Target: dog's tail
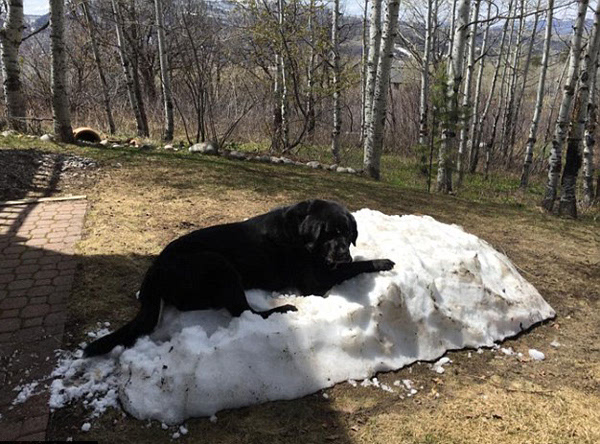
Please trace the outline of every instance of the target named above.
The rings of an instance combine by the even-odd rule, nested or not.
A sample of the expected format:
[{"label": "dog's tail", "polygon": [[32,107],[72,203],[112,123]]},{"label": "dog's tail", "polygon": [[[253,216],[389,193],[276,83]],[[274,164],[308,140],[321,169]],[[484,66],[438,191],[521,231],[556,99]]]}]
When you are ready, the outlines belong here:
[{"label": "dog's tail", "polygon": [[132,346],[138,337],[150,333],[155,327],[159,319],[161,308],[161,296],[156,287],[149,285],[148,275],[141,286],[139,297],[141,304],[140,310],[134,319],[114,332],[100,338],[89,344],[84,351],[84,357],[91,357],[105,354],[109,352],[116,346],[121,345],[128,347]]}]

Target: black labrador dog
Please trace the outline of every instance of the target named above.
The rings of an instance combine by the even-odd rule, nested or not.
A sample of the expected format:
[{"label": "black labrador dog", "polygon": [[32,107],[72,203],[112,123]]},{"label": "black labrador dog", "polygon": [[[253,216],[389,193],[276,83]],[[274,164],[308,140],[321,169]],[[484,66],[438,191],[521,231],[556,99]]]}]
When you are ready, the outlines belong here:
[{"label": "black labrador dog", "polygon": [[277,209],[242,222],[214,226],[194,231],[171,242],[160,254],[148,270],[142,283],[139,296],[142,308],[134,319],[116,331],[93,342],[84,349],[84,357],[106,354],[118,345],[131,346],[139,336],[150,333],[158,322],[162,301],[182,311],[225,308],[235,317],[248,310],[267,318],[270,314],[297,310],[291,304],[258,313],[249,306],[243,290],[260,289],[273,291],[294,290],[303,295],[323,295],[335,285],[363,273],[385,271],[393,268],[394,263],[386,259],[353,262],[349,249],[351,243],[355,244],[358,234],[355,218],[341,204],[324,200],[307,200],[294,205]]}]

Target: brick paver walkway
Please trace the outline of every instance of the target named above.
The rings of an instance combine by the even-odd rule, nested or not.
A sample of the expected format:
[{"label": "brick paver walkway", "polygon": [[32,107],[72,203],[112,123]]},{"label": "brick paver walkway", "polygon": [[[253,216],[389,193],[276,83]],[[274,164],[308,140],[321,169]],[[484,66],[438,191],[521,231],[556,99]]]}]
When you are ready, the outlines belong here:
[{"label": "brick paver walkway", "polygon": [[[61,346],[66,312],[66,300],[70,293],[77,263],[74,253],[74,245],[80,239],[87,200],[75,200],[0,207],[0,440],[44,440],[48,419],[48,391],[44,388],[49,382],[47,378],[55,364],[55,350]],[[22,403],[14,403],[19,391],[14,388],[38,381],[33,395]]]}]

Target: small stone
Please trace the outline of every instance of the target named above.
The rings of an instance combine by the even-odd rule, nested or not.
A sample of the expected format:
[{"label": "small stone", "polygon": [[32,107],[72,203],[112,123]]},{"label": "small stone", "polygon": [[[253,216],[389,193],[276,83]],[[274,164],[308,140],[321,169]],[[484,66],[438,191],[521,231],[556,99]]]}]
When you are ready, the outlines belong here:
[{"label": "small stone", "polygon": [[100,141],[99,144],[103,146],[108,146],[109,142],[108,139],[104,139]]},{"label": "small stone", "polygon": [[5,137],[13,136],[18,134],[17,131],[13,130],[6,130],[1,133],[2,136]]},{"label": "small stone", "polygon": [[163,147],[164,150],[174,150],[174,146],[172,144],[168,144]]},{"label": "small stone", "polygon": [[41,142],[42,141],[47,142],[52,141],[52,136],[49,134],[45,134],[40,137]]},{"label": "small stone", "polygon": [[309,161],[311,162],[307,162],[306,165],[307,166],[312,168],[315,169],[321,168],[322,166],[319,162],[315,161]]},{"label": "small stone", "polygon": [[211,154],[215,155],[219,153],[218,152],[216,145],[210,142],[205,142],[201,143],[198,143],[191,146],[190,145],[189,152],[192,153]]}]

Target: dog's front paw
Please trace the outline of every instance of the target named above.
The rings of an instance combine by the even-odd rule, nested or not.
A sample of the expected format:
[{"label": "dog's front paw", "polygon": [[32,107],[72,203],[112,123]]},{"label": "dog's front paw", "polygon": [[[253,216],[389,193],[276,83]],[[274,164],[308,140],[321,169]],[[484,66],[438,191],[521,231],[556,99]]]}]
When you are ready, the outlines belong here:
[{"label": "dog's front paw", "polygon": [[378,272],[381,271],[388,271],[392,269],[395,265],[396,264],[392,261],[388,259],[378,259],[380,260],[375,260],[371,261],[373,262],[374,271]]}]

